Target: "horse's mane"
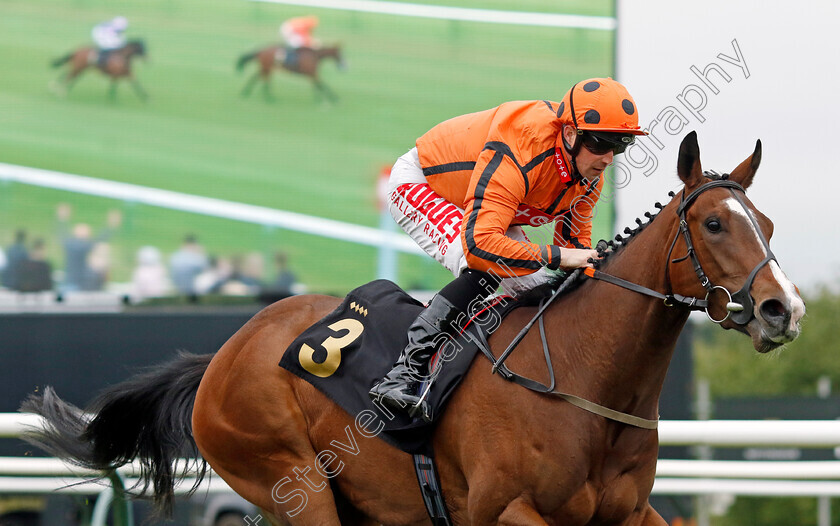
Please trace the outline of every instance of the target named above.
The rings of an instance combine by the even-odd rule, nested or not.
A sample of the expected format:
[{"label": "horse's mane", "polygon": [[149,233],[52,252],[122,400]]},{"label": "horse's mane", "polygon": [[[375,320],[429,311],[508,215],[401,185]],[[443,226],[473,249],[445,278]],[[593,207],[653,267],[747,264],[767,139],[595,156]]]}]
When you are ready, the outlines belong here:
[{"label": "horse's mane", "polygon": [[[517,302],[524,306],[538,305],[544,300],[552,296],[560,287],[564,288],[558,297],[562,297],[577,289],[585,281],[585,275],[578,269],[571,273],[559,272],[548,282],[527,291],[517,298]],[[613,240],[599,240],[595,247],[601,259],[593,261],[594,268],[600,269],[615,257],[632,239],[655,219],[665,206],[657,201],[654,205],[656,212],[644,212],[645,221],[638,217],[634,220],[636,224],[635,228],[626,227],[623,231],[625,235],[617,234]],[[721,174],[712,170],[702,172],[705,178],[711,180],[724,180],[730,178],[728,173]],[[676,194],[673,190],[668,193],[669,198],[673,198]]]}]

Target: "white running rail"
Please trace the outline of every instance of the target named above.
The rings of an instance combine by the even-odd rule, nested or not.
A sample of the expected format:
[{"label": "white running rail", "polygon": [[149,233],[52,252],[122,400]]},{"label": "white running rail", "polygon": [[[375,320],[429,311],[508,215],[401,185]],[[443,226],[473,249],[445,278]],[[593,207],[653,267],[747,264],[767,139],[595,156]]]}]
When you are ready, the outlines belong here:
[{"label": "white running rail", "polygon": [[[730,494],[758,496],[799,496],[840,497],[840,461],[724,461],[659,459],[657,466],[657,476],[653,489],[654,494],[681,495]],[[747,446],[773,447],[840,448],[840,421],[775,421],[712,420],[708,421],[660,421],[660,445],[702,445],[722,447]],[[0,492],[43,493],[53,491],[81,493],[96,493],[106,490],[106,483],[86,482],[97,473],[66,464],[59,459],[0,457]],[[41,418],[33,414],[0,413],[0,438],[17,438],[27,427],[40,425]],[[201,491],[230,492],[230,488],[213,473],[201,486]],[[135,482],[139,472],[137,463],[120,468],[128,486]],[[175,491],[180,494],[191,488],[195,478],[187,478]],[[194,477],[194,470],[187,475]]]},{"label": "white running rail", "polygon": [[601,30],[614,31],[617,25],[615,17],[561,14],[464,8],[372,0],[251,0],[259,2],[353,11],[403,16],[490,23]]},{"label": "white running rail", "polygon": [[124,183],[41,169],[0,163],[0,181],[13,181],[26,184],[150,205],[187,212],[235,220],[296,231],[319,236],[378,247],[389,248],[412,254],[424,255],[421,248],[406,235],[398,233],[270,208]]}]

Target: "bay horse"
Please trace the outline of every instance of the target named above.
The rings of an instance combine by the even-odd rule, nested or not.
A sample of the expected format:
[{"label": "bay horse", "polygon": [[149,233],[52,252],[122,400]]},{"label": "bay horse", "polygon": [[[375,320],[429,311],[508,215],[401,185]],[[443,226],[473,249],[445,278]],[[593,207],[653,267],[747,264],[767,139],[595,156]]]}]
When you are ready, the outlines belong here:
[{"label": "bay horse", "polygon": [[[489,361],[476,359],[441,418],[432,438],[446,505],[455,525],[581,525],[667,526],[649,503],[657,463],[658,437],[655,427],[660,393],[676,340],[689,315],[688,306],[702,306],[722,327],[748,334],[756,351],[765,353],[797,338],[805,306],[794,284],[783,273],[766,243],[774,231],[771,221],[745,196],[760,163],[761,145],[727,177],[703,172],[694,131],[680,145],[677,173],[685,186],[647,222],[610,244],[598,266],[601,278],[575,271],[576,288],[544,308],[545,341],[559,389],[650,423],[654,426],[635,426],[594,414],[549,394],[532,392],[491,373]],[[272,524],[319,526],[346,524],[430,525],[409,455],[376,438],[377,421],[348,414],[309,383],[277,366],[286,348],[303,331],[337,307],[342,299],[308,294],[281,300],[258,313],[213,355],[185,355],[106,390],[85,412],[60,400],[51,389],[30,397],[21,409],[43,415],[49,425],[29,436],[53,454],[90,468],[108,470],[136,458],[142,462],[159,505],[171,505],[174,458],[192,447],[239,494],[259,507]],[[515,372],[539,380],[548,377],[541,334],[529,332],[505,363]],[[521,307],[508,315],[489,341],[496,358],[534,314],[537,307]],[[617,286],[602,276],[633,282],[636,291]]]},{"label": "bay horse", "polygon": [[[237,61],[236,66],[238,71],[242,71],[247,63],[256,58],[258,64],[258,68],[245,84],[241,94],[245,97],[249,96],[257,81],[262,80],[264,95],[267,99],[271,99],[270,86],[271,71],[276,67],[284,69],[292,73],[303,75],[309,77],[317,93],[334,102],[339,98],[319,77],[319,65],[322,60],[328,58],[334,60],[340,71],[346,67],[341,52],[341,47],[337,45],[316,48],[302,47],[292,51],[283,46],[274,45],[265,48],[244,54]],[[289,58],[293,52],[295,57],[291,62]]]},{"label": "bay horse", "polygon": [[69,63],[68,68],[51,86],[62,95],[66,94],[80,75],[89,67],[94,66],[111,80],[109,94],[112,99],[116,97],[117,82],[123,78],[127,79],[137,95],[142,100],[147,100],[148,95],[132,72],[131,64],[133,57],[146,57],[146,47],[143,40],[131,40],[121,48],[110,51],[107,58],[103,63],[99,59],[99,52],[95,47],[89,46],[78,49],[53,61],[52,67],[57,68]]}]

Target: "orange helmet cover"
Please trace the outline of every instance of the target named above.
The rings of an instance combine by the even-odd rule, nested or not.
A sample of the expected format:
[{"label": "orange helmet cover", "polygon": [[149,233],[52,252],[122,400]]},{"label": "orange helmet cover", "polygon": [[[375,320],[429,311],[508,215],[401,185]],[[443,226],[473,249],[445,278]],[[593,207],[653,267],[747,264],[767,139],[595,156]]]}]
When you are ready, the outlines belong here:
[{"label": "orange helmet cover", "polygon": [[[570,124],[581,130],[624,133],[636,135],[648,135],[639,128],[638,112],[633,98],[622,84],[610,78],[592,78],[577,83],[564,95],[557,112],[558,118],[565,124]],[[572,116],[572,107],[576,113]]]}]

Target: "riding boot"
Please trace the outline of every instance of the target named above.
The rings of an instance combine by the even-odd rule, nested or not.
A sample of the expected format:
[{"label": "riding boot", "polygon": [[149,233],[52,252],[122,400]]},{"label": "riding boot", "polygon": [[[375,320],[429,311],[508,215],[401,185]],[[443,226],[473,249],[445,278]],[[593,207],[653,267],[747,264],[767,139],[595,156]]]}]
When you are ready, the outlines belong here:
[{"label": "riding boot", "polygon": [[106,66],[109,58],[111,54],[111,50],[103,49],[99,49],[97,55],[96,64],[100,69],[104,69]]},{"label": "riding boot", "polygon": [[[413,409],[417,407],[421,400],[418,390],[420,383],[429,373],[429,362],[437,349],[437,344],[445,340],[447,335],[453,334],[457,328],[456,321],[461,311],[439,294],[434,296],[429,305],[412,324],[408,331],[408,343],[391,370],[386,376],[369,391],[369,395],[373,401],[379,401],[385,406],[394,410],[412,413]],[[427,414],[424,410],[421,414]]]}]

